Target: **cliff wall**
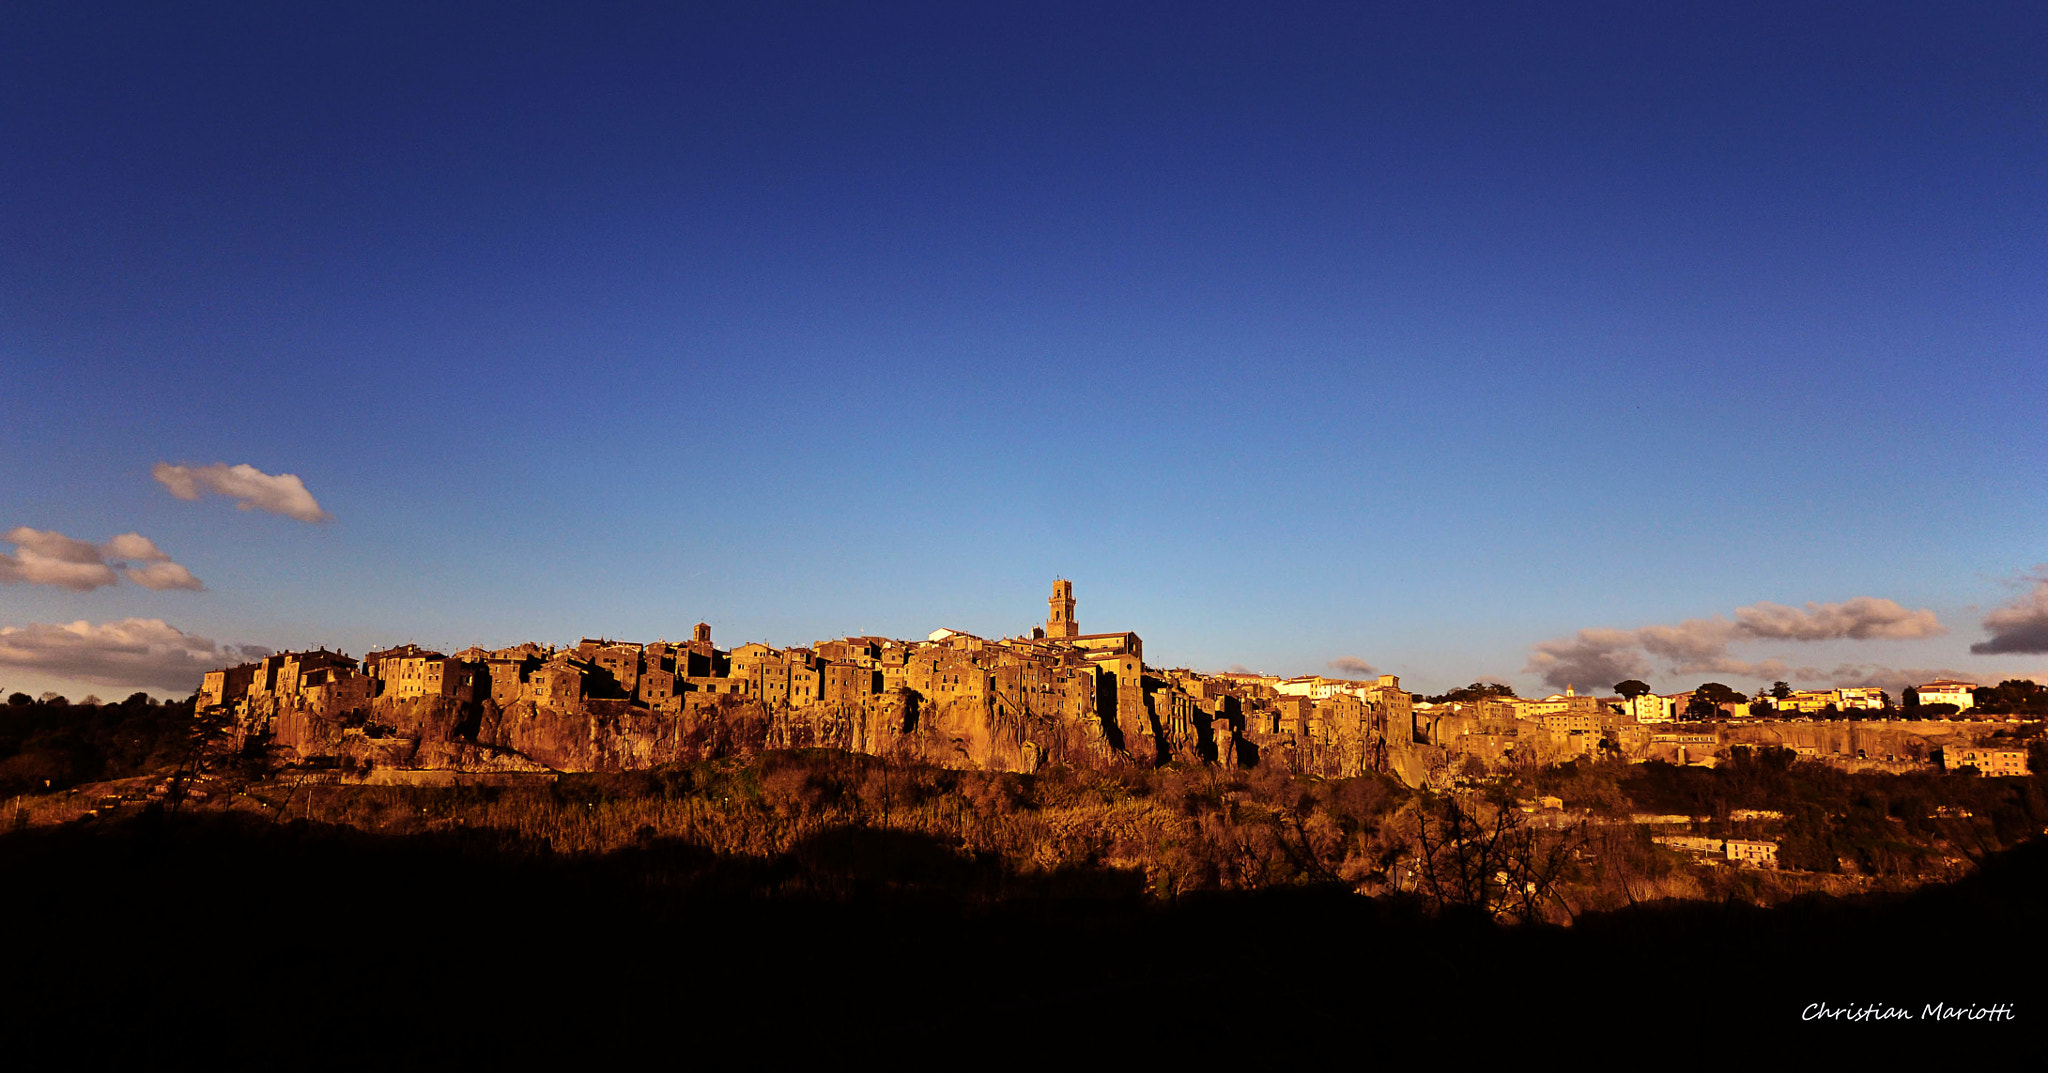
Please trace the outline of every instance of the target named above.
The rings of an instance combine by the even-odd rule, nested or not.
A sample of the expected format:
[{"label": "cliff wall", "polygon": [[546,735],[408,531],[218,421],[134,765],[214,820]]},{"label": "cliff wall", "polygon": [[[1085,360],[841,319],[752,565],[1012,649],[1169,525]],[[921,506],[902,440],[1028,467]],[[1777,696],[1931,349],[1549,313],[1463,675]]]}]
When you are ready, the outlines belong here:
[{"label": "cliff wall", "polygon": [[464,702],[445,697],[376,699],[366,711],[334,713],[292,698],[254,698],[237,718],[234,745],[268,747],[296,761],[337,761],[376,768],[510,771],[616,772],[768,749],[830,748],[913,759],[945,767],[1028,772],[1049,761],[1084,766],[1121,761],[1092,720],[1002,712],[976,699],[933,703],[900,692],[853,703],[774,707],[739,698],[676,710],[651,709],[620,700],[588,700],[556,706],[521,700],[502,707],[492,701]]}]

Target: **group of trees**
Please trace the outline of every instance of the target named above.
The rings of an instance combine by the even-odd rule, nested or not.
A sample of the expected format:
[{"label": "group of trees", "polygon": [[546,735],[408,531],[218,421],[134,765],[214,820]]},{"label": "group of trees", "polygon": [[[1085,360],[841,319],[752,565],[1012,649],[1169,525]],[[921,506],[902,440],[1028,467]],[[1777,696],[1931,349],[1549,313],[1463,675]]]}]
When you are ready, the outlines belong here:
[{"label": "group of trees", "polygon": [[1996,686],[1981,687],[1973,693],[1973,709],[1978,713],[1990,715],[2013,715],[2038,718],[2048,716],[2048,688],[2031,680],[2009,679]]},{"label": "group of trees", "polygon": [[[1322,781],[1271,768],[1242,771],[1177,767],[1096,771],[1051,767],[1035,775],[953,770],[829,750],[774,751],[634,773],[564,776],[549,786],[449,789],[323,785],[304,787],[284,810],[291,816],[402,836],[450,830],[500,831],[520,844],[548,845],[558,852],[612,853],[659,841],[696,846],[723,859],[786,862],[782,889],[826,896],[900,883],[965,884],[957,893],[971,898],[1023,896],[1059,875],[1071,890],[1141,889],[1165,901],[1193,891],[1315,886],[1415,895],[1430,905],[1508,920],[1547,920],[1664,897],[1734,896],[1769,901],[1799,889],[1795,876],[1692,868],[1626,818],[1638,812],[1704,817],[1699,835],[1777,840],[1787,869],[1907,877],[1937,874],[1950,861],[2008,849],[2048,826],[2048,778],[1985,780],[1943,776],[1855,774],[1800,760],[1787,750],[1737,748],[1715,769],[1593,760],[1524,771],[1473,792],[1413,791],[1381,776]],[[894,876],[888,855],[914,849],[915,876]],[[1566,813],[1534,809],[1542,794],[1564,798]],[[1782,820],[1733,819],[1740,809],[1771,810]]]},{"label": "group of trees", "polygon": [[1706,682],[1694,690],[1684,714],[1688,720],[1711,720],[1721,717],[1723,704],[1744,704],[1750,699],[1744,694],[1720,682]]},{"label": "group of trees", "polygon": [[1035,775],[950,769],[831,749],[775,750],[629,773],[564,775],[550,785],[461,790],[325,785],[306,787],[286,810],[293,817],[404,836],[448,829],[499,830],[559,852],[615,853],[650,840],[675,840],[725,856],[765,860],[830,853],[883,830],[930,841],[973,861],[996,862],[983,878],[1009,876],[1026,885],[1043,872],[1138,876],[1144,889],[1164,900],[1197,890],[1250,890],[1308,885],[1365,888],[1386,881],[1387,870],[1409,845],[1413,794],[1386,776],[1325,780],[1293,776],[1280,765],[1233,771],[1205,767],[1095,770],[1050,766]]},{"label": "group of trees", "polygon": [[[1748,703],[1750,697],[1720,682],[1705,682],[1693,691],[1682,717],[1689,720],[1711,720],[1721,717],[1722,705]],[[1626,700],[1653,693],[1652,688],[1641,680],[1630,679],[1614,684],[1613,690]],[[1763,697],[1761,690],[1757,696]]]},{"label": "group of trees", "polygon": [[1516,691],[1507,683],[1476,681],[1467,686],[1454,689],[1442,694],[1423,698],[1432,703],[1467,703],[1491,697],[1516,697]]},{"label": "group of trees", "polygon": [[[1438,909],[1479,913],[1500,920],[1562,920],[1588,899],[1566,888],[1584,881],[1585,826],[1538,825],[1507,783],[1474,793],[1441,794],[1408,789],[1382,775],[1330,780],[1292,775],[1277,766],[1235,771],[1172,768],[1096,771],[1051,767],[1035,775],[956,770],[820,749],[775,751],[632,773],[565,775],[549,786],[445,789],[321,785],[304,789],[288,809],[293,818],[339,823],[391,835],[496,830],[521,845],[547,845],[557,852],[615,853],[662,840],[698,846],[726,858],[786,862],[780,893],[865,897],[879,884],[938,883],[967,898],[1026,896],[1054,877],[1069,890],[1108,890],[1124,877],[1162,901],[1197,891],[1319,887],[1409,894]],[[889,876],[894,857],[913,875]],[[848,862],[853,847],[874,860]]]},{"label": "group of trees", "polygon": [[[1644,811],[1709,817],[1704,833],[1717,837],[1753,837],[1747,822],[1731,819],[1735,809],[1765,809],[1784,815],[1766,833],[1781,844],[1779,860],[1784,867],[1810,871],[1909,876],[1921,874],[1944,858],[1979,859],[2032,838],[2048,823],[2048,775],[2006,780],[1960,779],[1931,771],[1911,774],[1850,773],[1828,765],[1799,761],[1789,750],[1736,748],[1715,768],[1648,763],[1616,771],[1618,790]],[[2036,759],[2048,759],[2037,746]]]},{"label": "group of trees", "polygon": [[0,709],[0,794],[63,789],[85,782],[127,777],[178,766],[189,750],[192,725],[190,702],[158,703],[138,691],[119,704],[71,704],[53,693],[41,701],[16,691]]}]

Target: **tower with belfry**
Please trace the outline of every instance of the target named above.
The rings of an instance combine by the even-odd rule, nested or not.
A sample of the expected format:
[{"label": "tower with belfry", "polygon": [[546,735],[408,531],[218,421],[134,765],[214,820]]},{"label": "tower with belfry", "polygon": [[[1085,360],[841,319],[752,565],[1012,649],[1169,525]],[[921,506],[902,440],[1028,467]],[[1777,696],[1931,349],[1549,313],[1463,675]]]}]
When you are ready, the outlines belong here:
[{"label": "tower with belfry", "polygon": [[1071,581],[1064,579],[1056,579],[1049,602],[1049,612],[1046,631],[1048,639],[1072,641],[1079,636],[1078,629],[1074,616],[1075,604]]}]

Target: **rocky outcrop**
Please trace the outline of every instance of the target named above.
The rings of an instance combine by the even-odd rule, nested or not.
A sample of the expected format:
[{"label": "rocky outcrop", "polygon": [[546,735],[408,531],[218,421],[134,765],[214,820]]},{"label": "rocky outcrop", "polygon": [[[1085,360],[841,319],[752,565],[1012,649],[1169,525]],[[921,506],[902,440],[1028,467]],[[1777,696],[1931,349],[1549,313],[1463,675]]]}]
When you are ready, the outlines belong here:
[{"label": "rocky outcrop", "polygon": [[786,706],[730,695],[703,702],[652,706],[624,699],[465,701],[450,697],[377,698],[365,709],[335,712],[288,697],[252,698],[238,710],[237,743],[269,747],[289,759],[380,770],[436,770],[474,773],[627,771],[770,749],[831,748],[963,769],[1031,772],[1048,763],[1072,767],[1214,763],[1229,767],[1274,766],[1303,775],[1341,778],[1383,771],[1415,786],[1442,780],[1449,766],[1445,748],[1413,742],[1407,726],[1347,698],[1321,704],[1289,699],[1284,710],[1249,710],[1235,697],[1194,698],[1161,688],[1096,705],[1041,706],[1002,703],[988,694],[931,699],[906,688],[855,701]]},{"label": "rocky outcrop", "polygon": [[893,693],[861,703],[772,708],[739,698],[679,709],[652,709],[621,700],[589,700],[550,706],[524,699],[502,707],[489,700],[467,703],[444,697],[375,700],[368,710],[334,714],[285,698],[261,698],[246,705],[236,721],[235,745],[267,747],[297,761],[332,761],[375,768],[428,769],[483,773],[531,771],[625,771],[768,749],[830,748],[910,759],[947,767],[1028,772],[1049,761],[1083,765],[1120,761],[1096,727],[1054,718],[1006,713],[973,699],[932,705],[913,693]]}]

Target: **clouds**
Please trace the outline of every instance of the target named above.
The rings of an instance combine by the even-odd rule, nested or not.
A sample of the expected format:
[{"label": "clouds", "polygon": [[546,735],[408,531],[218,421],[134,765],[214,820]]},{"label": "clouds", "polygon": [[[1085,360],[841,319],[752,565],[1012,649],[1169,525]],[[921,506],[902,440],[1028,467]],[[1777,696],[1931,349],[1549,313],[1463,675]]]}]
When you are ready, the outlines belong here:
[{"label": "clouds", "polygon": [[35,671],[56,677],[120,687],[153,687],[180,692],[195,689],[207,671],[267,654],[268,650],[249,646],[217,645],[209,639],[185,633],[161,620],[131,618],[94,625],[82,620],[66,625],[36,623],[21,627],[0,627],[0,667]]},{"label": "clouds", "polygon": [[84,591],[115,584],[117,579],[114,569],[106,562],[104,551],[98,546],[53,532],[17,527],[7,532],[3,539],[18,546],[13,554],[0,553],[0,581],[54,586]]},{"label": "clouds", "polygon": [[2032,574],[2023,576],[2020,581],[2033,583],[2030,591],[1988,614],[1983,621],[1983,628],[1991,635],[1988,640],[1972,644],[1971,651],[1976,654],[2033,654],[2048,653],[2048,566],[2037,566]]},{"label": "clouds", "polygon": [[231,466],[221,463],[195,467],[158,462],[152,469],[152,476],[176,497],[185,500],[198,500],[205,490],[236,499],[241,510],[257,509],[307,522],[329,521],[332,516],[322,509],[298,476],[291,474],[266,474],[247,463]]},{"label": "clouds", "polygon": [[[100,545],[54,532],[18,526],[4,534],[4,540],[17,546],[13,553],[0,552],[0,582],[45,585],[84,592],[115,585],[124,576],[132,583],[153,590],[201,590],[205,586],[188,570],[139,533],[123,533]],[[205,490],[235,498],[242,510],[260,509],[311,523],[330,519],[295,474],[268,475],[248,465],[175,466],[159,462],[152,470],[154,478],[179,499],[197,500]]]},{"label": "clouds", "polygon": [[140,565],[125,568],[122,573],[133,582],[153,590],[181,589],[198,591],[204,587],[185,567],[173,561],[149,540],[135,533],[117,535],[100,549],[110,558],[139,561]]},{"label": "clouds", "polygon": [[1731,619],[1713,617],[1633,629],[1587,628],[1571,636],[1533,645],[1524,672],[1536,674],[1553,687],[1582,683],[1597,689],[1628,678],[1645,678],[1660,662],[1675,674],[1704,673],[1771,679],[1821,674],[1808,668],[1795,669],[1781,659],[1746,660],[1729,651],[1733,643],[1761,640],[1905,640],[1939,636],[1947,631],[1930,609],[1910,610],[1887,598],[1859,597],[1840,603],[1807,603],[1803,609],[1764,601],[1735,609]]},{"label": "clouds", "polygon": [[1600,688],[1612,683],[1645,676],[1651,672],[1651,663],[1641,650],[1636,631],[1600,628],[1581,629],[1574,637],[1543,642],[1534,646],[1525,667],[1525,672],[1537,674],[1548,684],[1559,687],[1581,683]]},{"label": "clouds", "polygon": [[1803,610],[1763,601],[1734,611],[1737,627],[1748,637],[1810,641],[1838,639],[1919,639],[1937,636],[1947,632],[1930,609],[1910,611],[1890,599],[1859,597],[1837,604],[1808,603]]},{"label": "clouds", "polygon": [[193,590],[203,589],[202,583],[183,566],[174,562],[162,561],[125,569],[124,573],[131,581],[146,588],[159,591],[172,589]]},{"label": "clouds", "polygon": [[1363,659],[1350,656],[1346,656],[1330,660],[1328,666],[1333,669],[1343,673],[1361,677],[1372,676],[1378,674],[1376,668]]},{"label": "clouds", "polygon": [[156,590],[178,589],[199,590],[204,586],[187,568],[173,561],[150,540],[134,532],[116,536],[104,544],[97,545],[55,532],[17,526],[0,538],[17,546],[15,553],[0,553],[0,581],[55,586],[82,592],[114,585],[122,574],[137,585]]}]

